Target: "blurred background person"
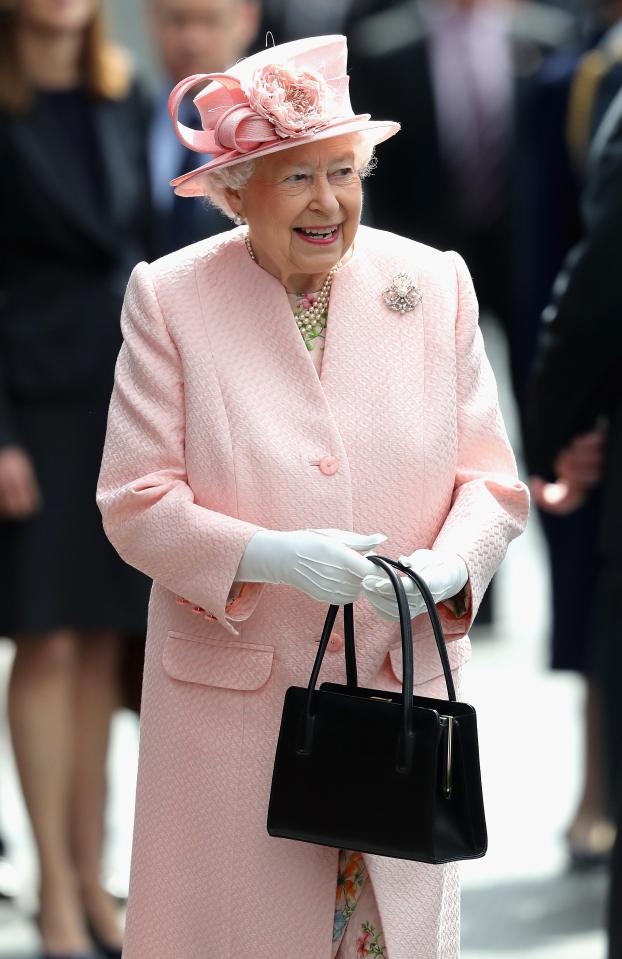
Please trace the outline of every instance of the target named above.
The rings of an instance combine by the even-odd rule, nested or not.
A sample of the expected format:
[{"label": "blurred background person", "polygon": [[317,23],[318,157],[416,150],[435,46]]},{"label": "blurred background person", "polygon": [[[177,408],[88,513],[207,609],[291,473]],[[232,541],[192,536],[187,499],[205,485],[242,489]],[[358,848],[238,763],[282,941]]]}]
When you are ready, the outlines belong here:
[{"label": "blurred background person", "polygon": [[[231,229],[231,223],[221,212],[200,198],[185,201],[170,190],[169,181],[189,171],[191,160],[195,159],[182,145],[175,135],[168,112],[168,97],[173,85],[192,74],[221,73],[246,54],[257,34],[260,12],[260,0],[146,0],[154,42],[163,72],[160,87],[156,95],[150,133],[150,159],[152,190],[157,216],[157,254],[162,255],[207,237]],[[181,112],[182,122],[189,126],[199,125],[199,116],[189,95]]]},{"label": "blurred background person", "polygon": [[[509,330],[512,299],[513,188],[515,115],[522,81],[533,73],[545,53],[568,39],[575,21],[565,12],[539,4],[506,0],[418,0],[387,6],[376,2],[377,10],[361,18],[355,2],[349,15],[357,21],[350,27],[355,58],[350,75],[355,100],[382,109],[395,97],[395,90],[403,91],[393,107],[403,125],[404,139],[393,159],[412,174],[407,191],[380,168],[370,182],[370,207],[375,225],[408,235],[442,249],[458,249],[471,265],[482,309],[495,315]],[[374,5],[371,0],[358,0],[358,4]]]},{"label": "blurred background person", "polygon": [[[520,192],[519,237],[516,275],[522,279],[517,286],[518,321],[514,337],[515,379],[520,403],[535,357],[542,311],[547,319],[556,317],[557,305],[547,306],[556,277],[570,248],[580,241],[585,228],[580,214],[580,195],[585,184],[587,159],[592,137],[622,81],[620,31],[622,4],[617,0],[591,0],[583,5],[583,36],[580,42],[550,56],[535,76],[522,115],[518,188]],[[583,787],[566,834],[571,864],[582,867],[599,864],[609,856],[613,833],[610,823],[612,797],[603,737],[598,677],[593,672],[594,612],[601,516],[601,493],[596,489],[582,499],[581,505],[571,511],[541,510],[540,517],[548,550],[552,592],[551,663],[554,669],[572,671],[586,678],[584,765]]]},{"label": "blurred background person", "polygon": [[516,274],[521,278],[516,290],[518,305],[514,355],[515,377],[519,399],[522,404],[524,387],[533,365],[542,312],[549,301],[552,285],[570,248],[580,239],[583,229],[579,206],[589,148],[593,135],[622,82],[622,4],[621,0],[582,0],[581,34],[574,41],[548,57],[534,76],[525,97],[517,134],[520,142],[517,189],[521,202],[519,208],[519,245]]},{"label": "blurred background person", "polygon": [[517,174],[518,214],[518,245],[516,275],[520,280],[516,287],[518,321],[514,341],[514,377],[520,404],[534,359],[542,312],[549,302],[552,286],[568,252],[581,237],[583,230],[579,206],[588,152],[592,136],[617,90],[620,80],[618,72],[620,57],[616,35],[622,9],[621,0],[582,0],[580,26],[575,39],[546,58],[534,75],[525,93],[517,131],[519,158]]},{"label": "blurred background person", "polygon": [[[620,250],[622,246],[622,92],[618,93],[594,139],[584,205],[586,235],[568,260],[566,273],[541,334],[539,359],[528,393],[526,438],[534,495],[544,510],[563,513],[577,508],[595,484],[603,484],[597,555],[597,583],[594,607],[594,642],[589,663],[602,691],[604,721],[602,726],[612,774],[612,791],[618,811],[622,810],[622,722],[618,711],[622,673],[622,617],[620,599],[622,588],[622,330],[619,319],[622,308],[622,276],[620,272]],[[609,913],[610,959],[622,957],[622,834],[618,820],[618,837],[614,851]]]},{"label": "blurred background person", "polygon": [[17,641],[9,692],[9,716],[15,757],[37,849],[40,872],[39,925],[45,956],[91,957],[91,937],[101,941],[108,957],[120,956],[121,934],[115,903],[102,886],[101,876],[107,752],[111,715],[119,703],[119,666],[124,637],[144,633],[149,582],[119,560],[103,534],[94,498],[116,357],[120,346],[119,312],[129,272],[136,262],[149,256],[151,228],[146,147],[148,111],[124,53],[107,42],[97,0],[14,0],[1,6],[0,28],[0,633]]},{"label": "blurred background person", "polygon": [[[395,19],[401,19],[406,27],[412,16],[412,7],[421,5],[426,0],[310,0],[264,0],[264,12],[259,38],[260,48],[264,46],[267,31],[271,32],[277,43],[321,33],[327,34],[348,32],[350,42],[356,40],[352,30],[357,21],[375,13],[379,13],[394,9]],[[580,0],[546,0],[538,6],[548,5],[573,13]],[[549,16],[547,20],[549,31],[554,20]],[[439,1],[431,0],[433,6]]]}]

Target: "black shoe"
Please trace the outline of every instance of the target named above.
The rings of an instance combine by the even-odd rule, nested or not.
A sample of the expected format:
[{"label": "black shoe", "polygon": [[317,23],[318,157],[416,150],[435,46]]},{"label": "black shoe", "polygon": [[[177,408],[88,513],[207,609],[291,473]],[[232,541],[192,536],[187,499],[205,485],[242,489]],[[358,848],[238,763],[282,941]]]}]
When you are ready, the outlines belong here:
[{"label": "black shoe", "polygon": [[122,949],[117,946],[105,943],[99,936],[91,921],[87,917],[87,922],[88,930],[92,940],[96,947],[99,954],[106,959],[122,959]]},{"label": "black shoe", "polygon": [[572,830],[565,835],[569,859],[569,866],[572,871],[582,872],[601,868],[609,865],[615,838],[615,826],[605,818],[593,823],[584,835],[579,838],[572,835]]},{"label": "black shoe", "polygon": [[[98,957],[103,957],[103,959],[122,959],[122,949],[118,947],[106,944],[100,940],[96,940],[97,954]],[[95,959],[95,957],[91,958]]]},{"label": "black shoe", "polygon": [[103,943],[100,939],[96,943],[99,956],[105,959],[122,959],[122,949],[118,947]]}]

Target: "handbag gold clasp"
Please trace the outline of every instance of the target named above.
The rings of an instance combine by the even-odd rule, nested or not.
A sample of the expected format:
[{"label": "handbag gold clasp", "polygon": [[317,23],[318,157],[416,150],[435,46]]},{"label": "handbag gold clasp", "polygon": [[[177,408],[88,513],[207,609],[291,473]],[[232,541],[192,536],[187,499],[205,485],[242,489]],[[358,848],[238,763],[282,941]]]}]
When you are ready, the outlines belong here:
[{"label": "handbag gold clasp", "polygon": [[445,760],[443,768],[442,788],[444,797],[450,799],[452,792],[452,776],[453,754],[453,736],[454,716],[442,715],[440,718],[443,722],[445,730]]}]

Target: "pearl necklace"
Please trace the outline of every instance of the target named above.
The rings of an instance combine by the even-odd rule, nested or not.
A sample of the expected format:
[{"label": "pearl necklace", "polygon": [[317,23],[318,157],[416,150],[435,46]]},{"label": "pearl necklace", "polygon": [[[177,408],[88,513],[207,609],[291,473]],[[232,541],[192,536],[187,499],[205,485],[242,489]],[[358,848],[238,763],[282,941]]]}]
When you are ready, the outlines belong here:
[{"label": "pearl necklace", "polygon": [[[331,268],[313,306],[300,312],[296,317],[297,325],[309,352],[313,349],[313,343],[317,336],[325,329],[328,311],[328,305],[334,277],[341,265],[341,261]],[[246,248],[252,260],[256,263],[257,259],[248,234],[245,234],[245,240]]]}]

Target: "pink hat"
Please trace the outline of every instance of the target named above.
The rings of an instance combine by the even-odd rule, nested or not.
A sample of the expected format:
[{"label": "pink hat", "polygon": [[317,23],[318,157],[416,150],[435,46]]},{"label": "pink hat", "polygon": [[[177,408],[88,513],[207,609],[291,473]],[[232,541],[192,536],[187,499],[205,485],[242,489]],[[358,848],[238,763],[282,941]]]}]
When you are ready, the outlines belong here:
[{"label": "pink hat", "polygon": [[[390,121],[371,121],[369,114],[355,115],[350,104],[346,38],[342,36],[325,36],[300,40],[269,48],[238,63],[223,74],[194,75],[178,83],[169,96],[169,111],[178,137],[185,146],[197,152],[213,156],[210,162],[170,182],[179,196],[194,196],[204,194],[198,178],[200,174],[303,144],[355,132],[366,132],[374,145],[399,132],[400,124]],[[197,94],[193,101],[201,117],[202,129],[193,129],[179,122],[178,113],[183,97],[202,81],[212,81]]]}]

